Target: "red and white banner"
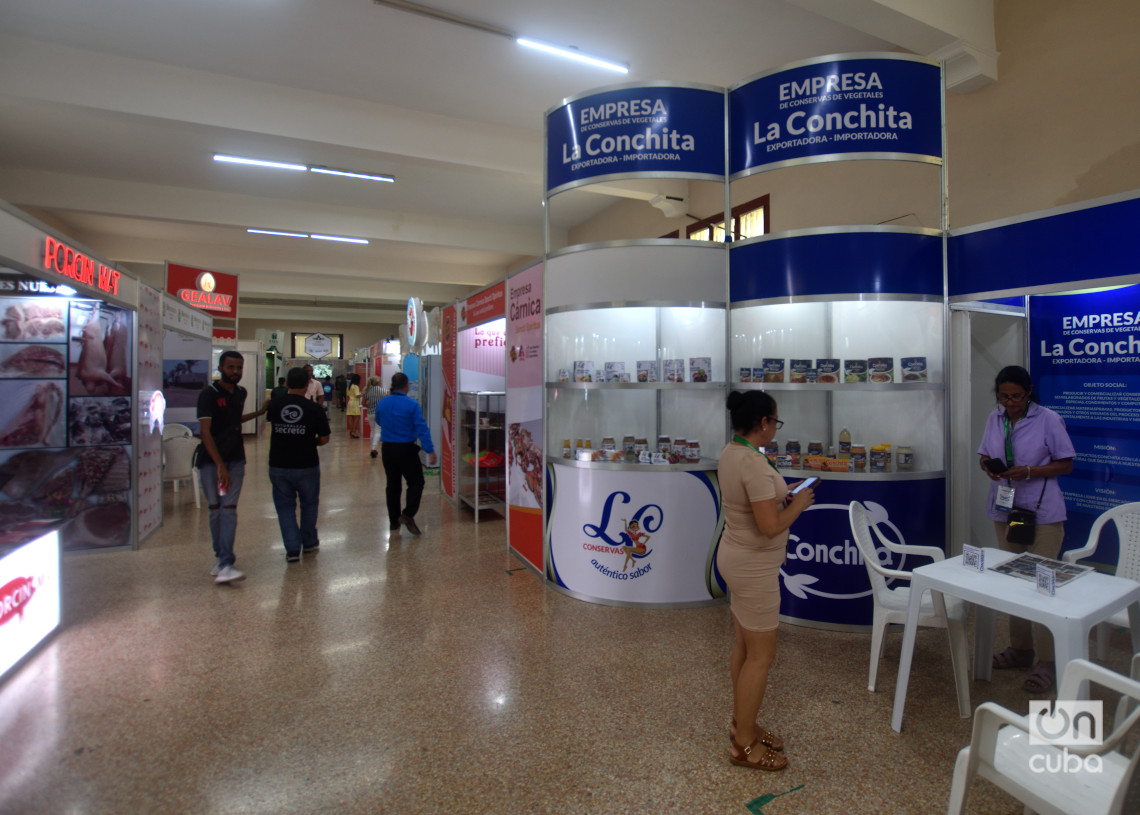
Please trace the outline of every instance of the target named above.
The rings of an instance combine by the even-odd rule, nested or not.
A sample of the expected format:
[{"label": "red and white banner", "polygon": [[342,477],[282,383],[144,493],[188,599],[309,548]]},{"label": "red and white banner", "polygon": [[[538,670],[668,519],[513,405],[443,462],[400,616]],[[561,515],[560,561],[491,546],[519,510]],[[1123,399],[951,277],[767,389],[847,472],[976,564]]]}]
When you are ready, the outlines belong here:
[{"label": "red and white banner", "polygon": [[505,316],[505,283],[500,283],[469,297],[461,307],[459,314],[459,327],[475,325]]},{"label": "red and white banner", "polygon": [[238,277],[234,275],[167,262],[166,284],[167,292],[184,302],[221,318],[237,319]]},{"label": "red and white banner", "polygon": [[507,363],[508,485],[508,546],[540,573],[544,573],[542,512],[544,475],[543,374],[543,268],[540,264],[517,274],[507,281],[508,298],[506,323]]}]

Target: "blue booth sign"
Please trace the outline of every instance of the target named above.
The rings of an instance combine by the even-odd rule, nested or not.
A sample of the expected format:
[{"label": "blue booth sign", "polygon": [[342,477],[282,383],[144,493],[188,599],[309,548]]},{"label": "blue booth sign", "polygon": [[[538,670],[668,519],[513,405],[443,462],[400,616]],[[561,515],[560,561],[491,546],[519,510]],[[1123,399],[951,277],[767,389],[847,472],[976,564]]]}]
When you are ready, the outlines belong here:
[{"label": "blue booth sign", "polygon": [[[826,479],[825,486],[816,489],[820,500],[801,515],[790,530],[786,560],[780,570],[781,596],[781,617],[788,621],[842,628],[871,626],[873,605],[870,582],[863,559],[852,537],[848,514],[850,501],[861,501],[885,537],[896,543],[942,546],[945,523],[945,479],[940,476],[925,479],[872,481]],[[877,547],[880,563],[890,568],[909,570],[926,563],[928,559],[900,556],[883,547]]]},{"label": "blue booth sign", "polygon": [[573,98],[547,112],[547,195],[586,184],[616,178],[664,176],[719,181],[724,180],[725,166],[724,114],[725,98],[723,89],[705,86],[653,83],[646,85],[617,87]]},{"label": "blue booth sign", "polygon": [[[1055,296],[1033,296],[1029,298],[1029,330],[1030,372],[1040,403],[1060,413],[1077,453],[1073,473],[1060,479],[1067,509],[1064,550],[1082,546],[1096,517],[1120,503],[1140,501],[1140,290],[1140,284],[1105,291]],[[1093,559],[1105,563],[1116,563],[1117,545],[1115,530],[1109,528]]]},{"label": "blue booth sign", "polygon": [[752,78],[729,90],[729,174],[733,180],[761,171],[798,164],[843,159],[896,159],[940,164],[942,160],[941,70],[937,62],[902,54],[871,54],[821,57]]}]

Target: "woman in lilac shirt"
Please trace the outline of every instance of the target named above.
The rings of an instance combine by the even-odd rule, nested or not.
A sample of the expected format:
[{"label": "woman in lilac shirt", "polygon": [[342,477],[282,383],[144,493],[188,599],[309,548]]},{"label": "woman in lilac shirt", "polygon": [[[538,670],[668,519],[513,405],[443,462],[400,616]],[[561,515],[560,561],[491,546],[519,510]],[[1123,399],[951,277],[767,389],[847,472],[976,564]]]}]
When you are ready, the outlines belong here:
[{"label": "woman in lilac shirt", "polygon": [[[994,522],[999,548],[1020,554],[1028,551],[1049,558],[1058,558],[1064,535],[1063,523],[1067,517],[1063,495],[1057,477],[1072,472],[1075,450],[1059,414],[1038,404],[1028,372],[1020,366],[1006,366],[995,378],[995,392],[999,405],[988,417],[982,442],[978,450],[981,468],[992,481],[987,502],[987,514]],[[1031,693],[1045,693],[1052,689],[1055,681],[1054,646],[1050,632],[1042,625],[1010,617],[1010,647],[993,656],[993,668],[1000,669],[1034,667],[1023,684]],[[1036,511],[1036,535],[1031,545],[1023,545],[1007,542],[1008,508],[1002,509],[999,489],[1013,487],[1013,508]],[[985,462],[995,458],[1007,462],[1007,468],[987,468]]]}]

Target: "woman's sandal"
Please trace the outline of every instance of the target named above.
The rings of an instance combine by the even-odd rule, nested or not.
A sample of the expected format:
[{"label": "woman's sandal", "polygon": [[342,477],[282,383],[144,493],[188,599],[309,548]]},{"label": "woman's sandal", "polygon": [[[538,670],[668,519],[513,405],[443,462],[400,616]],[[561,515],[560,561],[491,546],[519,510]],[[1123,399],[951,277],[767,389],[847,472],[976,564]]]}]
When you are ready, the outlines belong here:
[{"label": "woman's sandal", "polygon": [[[782,752],[784,749],[784,740],[779,736],[763,728],[757,727],[759,742],[764,746],[776,752]],[[737,731],[737,726],[736,719],[733,717],[730,727],[730,739],[735,742]]]},{"label": "woman's sandal", "polygon": [[1047,693],[1053,689],[1055,682],[1055,668],[1053,663],[1038,662],[1025,680],[1023,686],[1026,691],[1036,694]]},{"label": "woman's sandal", "polygon": [[1021,650],[1009,647],[1003,651],[993,656],[992,667],[995,669],[1010,669],[1030,667],[1033,663],[1033,658],[1034,654],[1033,650]]},{"label": "woman's sandal", "polygon": [[775,751],[762,745],[758,737],[747,747],[740,746],[733,738],[730,758],[731,764],[769,771],[779,771],[785,769],[788,763],[786,754]]}]

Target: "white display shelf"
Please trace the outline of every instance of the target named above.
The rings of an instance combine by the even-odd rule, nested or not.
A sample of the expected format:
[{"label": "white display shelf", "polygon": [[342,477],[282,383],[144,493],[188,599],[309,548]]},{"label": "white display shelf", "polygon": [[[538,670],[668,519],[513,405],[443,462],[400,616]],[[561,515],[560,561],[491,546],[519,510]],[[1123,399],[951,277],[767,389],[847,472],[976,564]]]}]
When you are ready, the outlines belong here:
[{"label": "white display shelf", "polygon": [[716,470],[718,466],[718,459],[701,458],[698,462],[680,462],[673,464],[648,464],[624,462],[594,461],[582,461],[553,456],[547,456],[547,462],[557,465],[582,469],[590,469],[645,472],[650,471],[672,472],[685,471],[703,471]]}]

